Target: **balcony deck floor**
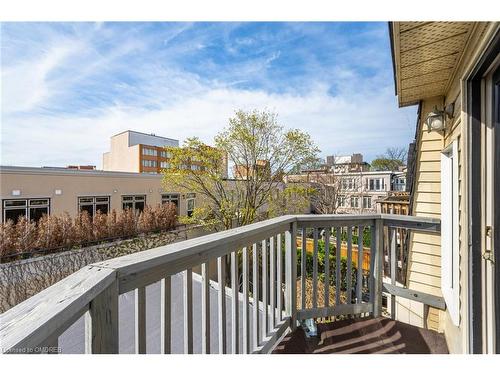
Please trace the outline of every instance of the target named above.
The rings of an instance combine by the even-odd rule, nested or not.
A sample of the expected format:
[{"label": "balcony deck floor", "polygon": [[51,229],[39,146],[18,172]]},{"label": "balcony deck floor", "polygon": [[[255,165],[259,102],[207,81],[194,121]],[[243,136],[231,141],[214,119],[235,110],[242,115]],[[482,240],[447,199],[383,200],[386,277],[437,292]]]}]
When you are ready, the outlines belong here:
[{"label": "balcony deck floor", "polygon": [[381,354],[385,353],[392,354],[400,353],[413,354],[447,354],[448,350],[444,336],[437,332],[421,328],[386,318],[361,318],[341,320],[329,323],[318,323],[317,327],[318,331],[317,337],[307,338],[304,332],[300,327],[294,332],[287,335],[278,345],[272,353],[276,354],[328,354],[332,353],[347,354]]}]

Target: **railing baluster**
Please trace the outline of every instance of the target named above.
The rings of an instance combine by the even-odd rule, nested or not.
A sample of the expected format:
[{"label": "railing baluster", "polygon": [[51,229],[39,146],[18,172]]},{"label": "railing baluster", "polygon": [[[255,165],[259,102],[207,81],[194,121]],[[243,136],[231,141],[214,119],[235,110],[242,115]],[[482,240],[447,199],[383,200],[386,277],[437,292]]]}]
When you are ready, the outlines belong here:
[{"label": "railing baluster", "polygon": [[160,307],[161,341],[161,353],[166,354],[171,354],[171,277],[169,276],[161,280],[161,300]]},{"label": "railing baluster", "polygon": [[259,280],[258,251],[258,247],[256,243],[253,246],[253,278],[252,282],[253,286],[253,346],[255,350],[260,344],[259,335],[259,314]]},{"label": "railing baluster", "polygon": [[[390,270],[391,284],[395,286],[396,276],[396,228],[390,228],[389,231],[390,237],[389,242],[390,240]],[[395,295],[391,295],[391,318],[395,320],[396,299]]]},{"label": "railing baluster", "polygon": [[268,334],[268,276],[267,267],[268,269],[267,260],[267,240],[264,240],[261,242],[262,246],[262,298],[263,308],[262,331],[262,338],[265,339]]},{"label": "railing baluster", "polygon": [[324,237],[325,250],[324,269],[325,267],[324,274],[324,294],[325,306],[329,308],[329,298],[330,290],[329,292],[330,276],[330,266],[329,262],[330,250],[329,245],[330,247],[330,238],[331,232],[329,227],[325,229]]},{"label": "railing baluster", "polygon": [[226,256],[222,256],[217,259],[218,273],[218,282],[219,286],[218,295],[218,334],[219,354],[226,354],[226,297],[225,293],[226,277]]},{"label": "railing baluster", "polygon": [[375,219],[375,230],[376,236],[375,244],[374,265],[374,301],[373,299],[374,307],[374,317],[380,317],[382,310],[382,294],[383,278],[384,256],[384,248],[383,250],[384,242],[384,227],[382,219]]},{"label": "railing baluster", "polygon": [[352,227],[348,225],[347,230],[347,276],[346,274],[347,280],[347,303],[350,304],[352,303]]},{"label": "railing baluster", "polygon": [[283,270],[282,263],[283,265],[282,242],[282,236],[280,232],[277,236],[277,249],[276,253],[277,259],[277,297],[276,295],[277,301],[277,323],[280,323],[282,320],[282,309],[283,311],[282,302],[283,295],[282,284],[282,274]]},{"label": "railing baluster", "polygon": [[244,247],[242,251],[242,264],[243,284],[242,288],[243,292],[243,309],[242,313],[243,327],[242,333],[243,339],[243,353],[247,354],[251,353],[250,338],[250,332],[249,299],[249,255],[248,257],[249,247]]},{"label": "railing baluster", "polygon": [[285,270],[286,296],[285,301],[287,314],[290,318],[290,328],[293,332],[296,328],[297,314],[297,309],[296,305],[297,301],[296,291],[297,269],[296,237],[297,227],[297,222],[290,223],[290,229],[285,234],[285,248],[286,252],[285,265]]},{"label": "railing baluster", "polygon": [[335,286],[336,284],[335,297],[335,301],[337,307],[340,304],[341,288],[341,239],[342,235],[341,232],[342,228],[341,227],[337,227],[335,228],[336,234],[336,279]]},{"label": "railing baluster", "polygon": [[370,301],[374,306],[375,296],[374,292],[375,280],[375,267],[374,269],[375,258],[377,254],[376,247],[376,229],[375,225],[371,225],[370,228],[370,262],[369,283]]},{"label": "railing baluster", "polygon": [[239,290],[238,259],[238,255],[237,251],[231,252],[231,271],[232,303],[231,317],[232,329],[231,333],[232,353],[237,355],[239,352]]},{"label": "railing baluster", "polygon": [[313,228],[313,275],[312,298],[312,304],[313,308],[317,308],[317,297],[318,281],[318,230],[317,228]]},{"label": "railing baluster", "polygon": [[146,354],[146,292],[145,287],[140,287],[135,290],[135,354]]},{"label": "railing baluster", "polygon": [[306,280],[307,274],[306,276],[307,254],[307,228],[303,227],[302,230],[302,237],[301,260],[301,308],[306,310]]},{"label": "railing baluster", "polygon": [[357,282],[356,295],[357,303],[362,303],[362,287],[363,265],[363,238],[364,226],[360,225],[358,228],[358,247],[357,270]]},{"label": "railing baluster", "polygon": [[270,308],[271,312],[270,317],[270,329],[273,330],[275,326],[275,315],[276,287],[275,266],[276,262],[275,253],[275,238],[276,237],[272,236],[269,241],[270,241],[270,252],[269,256],[270,270],[270,274],[269,278],[270,284],[269,292],[270,302]]},{"label": "railing baluster", "polygon": [[[90,354],[92,353],[115,354],[119,353],[118,340],[118,324],[119,320],[118,311],[118,284],[115,280],[109,287],[96,297],[91,302],[88,310],[85,315],[85,352]],[[55,343],[57,344],[57,335],[52,341],[51,346]]]},{"label": "railing baluster", "polygon": [[184,296],[183,300],[184,308],[184,354],[193,354],[193,286],[192,269],[187,269],[189,270],[184,271]]},{"label": "railing baluster", "polygon": [[202,294],[201,298],[202,320],[202,354],[210,354],[210,335],[210,291],[209,268],[209,262],[207,262],[202,264],[201,270],[202,274]]}]

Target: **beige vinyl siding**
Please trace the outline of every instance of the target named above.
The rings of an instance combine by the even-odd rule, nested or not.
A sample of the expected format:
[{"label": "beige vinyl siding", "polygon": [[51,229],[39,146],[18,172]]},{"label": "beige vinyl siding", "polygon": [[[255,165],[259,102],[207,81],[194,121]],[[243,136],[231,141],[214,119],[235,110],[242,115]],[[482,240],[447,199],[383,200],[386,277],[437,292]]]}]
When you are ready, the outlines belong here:
[{"label": "beige vinyl siding", "polygon": [[[420,126],[417,148],[417,164],[415,186],[413,197],[413,212],[414,216],[440,217],[441,211],[440,160],[443,147],[443,138],[438,132],[427,132],[426,126]],[[423,292],[441,296],[441,264],[440,235],[420,233],[412,233],[410,246],[408,270],[408,287]],[[426,319],[426,324],[429,329],[439,330],[439,311],[430,307]],[[432,110],[435,105],[442,106],[443,98],[434,98],[423,103],[420,122],[422,123],[426,114]]]},{"label": "beige vinyl siding", "polygon": [[[462,231],[463,219],[463,202],[462,195],[463,189],[462,144],[460,120],[455,120],[453,124],[449,124],[445,137],[436,132],[428,133],[425,126],[421,127],[419,137],[416,177],[413,198],[413,212],[414,216],[441,217],[441,171],[440,160],[442,150],[456,138],[458,142],[459,162],[459,193],[460,231]],[[440,246],[441,240],[440,235],[419,233],[413,233],[409,251],[408,284],[409,288],[436,295],[441,296],[441,250]],[[440,319],[440,310],[429,308],[426,320],[427,327],[438,331],[442,330],[442,323]],[[434,105],[442,106],[444,98],[434,98],[423,103],[421,122]]]}]

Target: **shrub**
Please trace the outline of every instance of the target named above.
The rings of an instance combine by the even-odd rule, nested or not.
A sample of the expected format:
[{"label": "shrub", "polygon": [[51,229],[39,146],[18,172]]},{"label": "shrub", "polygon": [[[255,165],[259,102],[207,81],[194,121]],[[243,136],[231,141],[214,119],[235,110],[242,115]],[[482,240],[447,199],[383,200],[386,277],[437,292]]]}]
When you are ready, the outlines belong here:
[{"label": "shrub", "polygon": [[14,224],[10,219],[0,225],[0,256],[4,256],[16,251],[15,250],[15,244],[17,240],[18,233]]},{"label": "shrub", "polygon": [[[330,245],[329,262],[329,272],[330,270],[329,285],[336,286],[336,263],[335,246]],[[324,246],[322,247],[318,246],[318,279],[324,282],[325,262],[325,255]],[[341,290],[344,291],[347,289],[347,258],[342,257],[340,262],[341,278]],[[313,254],[306,252],[306,277],[311,278],[313,274],[314,264]],[[353,288],[356,284],[357,267],[352,264],[352,268],[351,277],[352,284]],[[301,249],[297,247],[297,261],[298,273],[300,276],[300,266],[302,261],[301,256]]]},{"label": "shrub", "polygon": [[170,203],[154,207],[146,206],[142,213],[128,209],[118,213],[114,210],[108,214],[104,214],[99,211],[91,218],[87,211],[82,212],[73,220],[67,212],[60,215],[44,215],[37,223],[28,221],[25,217],[21,217],[15,225],[10,219],[0,225],[0,257],[20,253],[27,253],[42,249],[46,250],[64,247],[69,248],[79,245],[81,246],[91,242],[114,238],[134,236],[139,233],[145,233],[169,230],[175,226],[177,219],[176,205]]}]

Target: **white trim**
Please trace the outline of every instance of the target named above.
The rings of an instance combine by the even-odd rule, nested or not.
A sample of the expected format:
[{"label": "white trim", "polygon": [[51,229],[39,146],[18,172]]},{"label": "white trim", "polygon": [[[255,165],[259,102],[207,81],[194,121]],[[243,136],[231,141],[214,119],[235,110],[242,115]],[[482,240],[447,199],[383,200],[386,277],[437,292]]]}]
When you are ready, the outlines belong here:
[{"label": "white trim", "polygon": [[454,140],[451,145],[444,150],[441,155],[441,289],[453,324],[459,327],[460,319],[460,297],[459,262],[459,232],[458,191],[458,147],[457,140]]}]

